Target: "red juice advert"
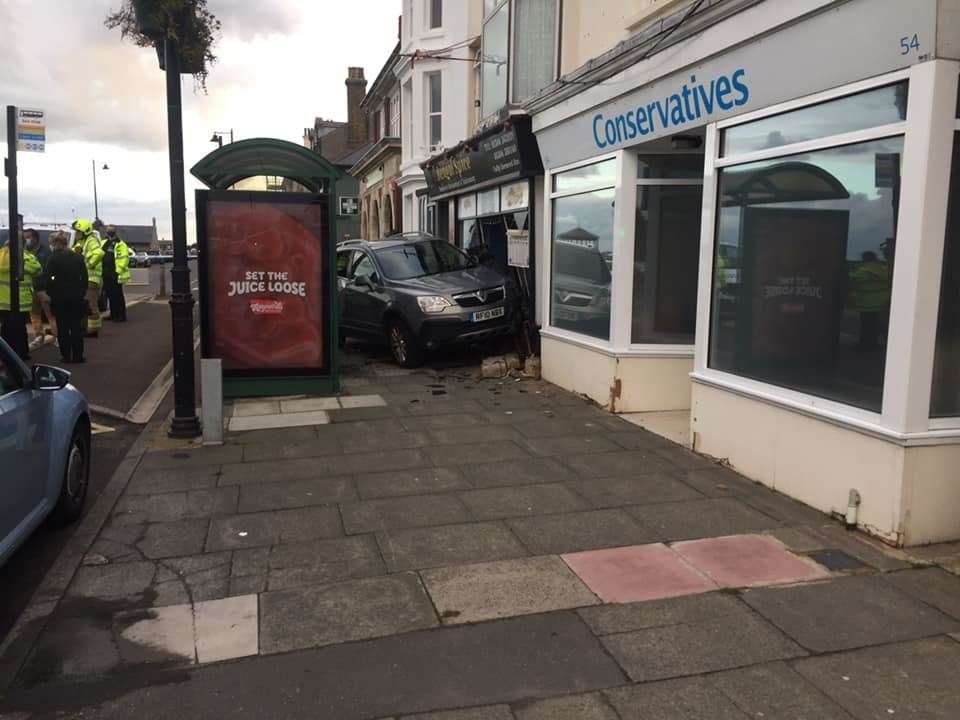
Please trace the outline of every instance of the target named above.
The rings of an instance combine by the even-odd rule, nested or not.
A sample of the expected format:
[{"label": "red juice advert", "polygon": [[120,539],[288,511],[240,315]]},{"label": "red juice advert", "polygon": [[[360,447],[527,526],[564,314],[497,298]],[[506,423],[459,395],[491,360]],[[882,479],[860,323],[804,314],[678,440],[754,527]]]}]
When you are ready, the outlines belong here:
[{"label": "red juice advert", "polygon": [[317,369],[325,367],[326,350],[324,346],[324,245],[325,209],[323,205],[297,202],[245,202],[210,200],[207,205],[207,237],[209,354],[222,360],[224,370]]}]

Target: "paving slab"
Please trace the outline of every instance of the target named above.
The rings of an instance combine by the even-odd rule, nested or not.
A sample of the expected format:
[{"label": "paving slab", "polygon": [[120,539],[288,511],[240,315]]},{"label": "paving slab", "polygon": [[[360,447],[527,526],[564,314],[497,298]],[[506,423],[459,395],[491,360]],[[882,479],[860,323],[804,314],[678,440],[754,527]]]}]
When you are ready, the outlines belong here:
[{"label": "paving slab", "polygon": [[233,490],[239,489],[239,501],[236,512],[244,513],[302,507],[354,500],[358,497],[354,486],[349,477],[344,476],[329,478],[318,478],[243,485]]},{"label": "paving slab", "polygon": [[774,627],[753,613],[743,613],[737,615],[604,636],[601,641],[633,681],[642,682],[699,674],[804,656],[804,650]]},{"label": "paving slab", "polygon": [[408,715],[404,715],[402,720],[514,720],[514,717],[508,705],[501,704],[482,707]]},{"label": "paving slab", "polygon": [[150,470],[138,469],[131,479],[125,491],[125,495],[144,494],[151,494],[188,491],[216,487],[219,474],[219,465],[178,469],[168,468]]},{"label": "paving slab", "polygon": [[858,720],[873,720],[877,718],[907,718],[929,720],[954,720],[960,707],[960,687],[957,683],[957,669],[960,665],[960,644],[946,638],[935,638],[918,641],[899,643],[806,659],[792,664],[795,670]]},{"label": "paving slab", "polygon": [[144,604],[149,604],[147,597],[157,571],[156,563],[145,561],[137,561],[125,563],[113,563],[97,566],[82,566],[78,568],[67,590],[67,598],[94,598],[102,600],[114,600],[126,598],[140,598]]},{"label": "paving slab", "polygon": [[[437,402],[409,401],[402,404],[406,414],[413,416],[471,413],[481,413],[485,408],[475,399],[449,399]],[[385,397],[389,403],[389,399]]]},{"label": "paving slab", "polygon": [[117,613],[113,619],[113,632],[121,659],[124,664],[162,663],[166,665],[192,664],[195,660],[195,633],[193,609],[188,603],[154,608],[129,611]]},{"label": "paving slab", "polygon": [[256,655],[259,650],[258,627],[258,597],[254,594],[195,603],[194,614],[196,649],[196,658],[199,663],[208,663]]},{"label": "paving slab", "polygon": [[351,454],[333,457],[320,461],[313,459],[284,460],[227,465],[223,467],[219,483],[221,486],[269,482],[281,480],[307,479],[311,478],[406,469],[418,467],[427,467],[431,464],[419,450],[396,450],[394,451]]},{"label": "paving slab", "polygon": [[491,424],[501,424],[518,426],[530,424],[530,425],[547,422],[569,420],[572,416],[565,407],[562,418],[553,409],[537,407],[517,410],[509,409],[485,410],[476,416]]},{"label": "paving slab", "polygon": [[95,615],[88,606],[84,615],[65,615],[60,611],[50,617],[25,662],[17,678],[18,683],[27,687],[42,686],[39,692],[44,692],[46,683],[63,680],[78,679],[109,673],[121,666],[122,660],[111,628],[111,614],[113,608],[97,606]]},{"label": "paving slab", "polygon": [[797,526],[819,526],[831,521],[829,516],[811,507],[768,488],[760,487],[755,492],[742,494],[737,497],[744,503],[786,525]]},{"label": "paving slab", "polygon": [[589,509],[589,505],[563,485],[554,483],[536,485],[481,489],[459,493],[460,497],[476,518],[483,520],[562,513]]},{"label": "paving slab", "polygon": [[302,426],[304,427],[287,428],[240,432],[227,432],[227,444],[236,445],[271,445],[296,444],[307,444],[318,439],[318,426]]},{"label": "paving slab", "polygon": [[580,695],[571,695],[518,704],[513,707],[515,720],[621,720],[605,697],[600,692]]},{"label": "paving slab", "polygon": [[666,598],[717,590],[717,585],[671,549],[661,544],[644,545],[596,550],[563,555],[562,559],[593,592],[606,603],[625,603]]},{"label": "paving slab", "polygon": [[829,541],[815,534],[810,528],[798,527],[783,527],[765,531],[765,533],[775,538],[791,550],[798,553],[805,553],[827,549]]},{"label": "paving slab", "polygon": [[426,570],[421,575],[433,601],[445,624],[458,624],[593,605],[599,602],[596,597],[558,557],[547,556]]},{"label": "paving slab", "polygon": [[[383,436],[404,432],[404,428],[395,415],[395,411],[388,408],[364,408],[339,411],[338,418],[343,414],[348,414],[352,417],[347,420],[317,429],[319,437],[330,436],[340,438],[349,438],[359,436]],[[360,419],[355,416],[360,413],[368,414],[375,413],[382,414],[391,413],[389,417],[379,417],[367,419]]]},{"label": "paving slab", "polygon": [[[567,437],[574,436],[581,437],[586,435],[595,436],[600,439],[608,434],[608,428],[592,418],[579,417],[573,418],[551,416],[547,417],[541,414],[532,420],[514,423],[514,428],[523,436],[530,439]],[[608,443],[614,447],[623,447],[611,439],[607,439]]]},{"label": "paving slab", "polygon": [[672,444],[668,446],[661,446],[654,449],[653,453],[657,456],[665,460],[677,468],[685,470],[695,470],[716,468],[717,463],[707,457],[677,445]]},{"label": "paving slab", "polygon": [[605,693],[622,720],[744,720],[748,717],[728,698],[702,678],[684,679],[630,686],[611,690]]},{"label": "paving slab", "polygon": [[322,410],[318,410],[310,412],[284,413],[277,414],[230,418],[228,427],[231,432],[268,429],[287,428],[305,426],[324,425],[330,423],[330,418],[327,412]]},{"label": "paving slab", "polygon": [[438,624],[432,605],[417,576],[411,572],[387,576],[353,580],[305,588],[263,593],[260,598],[261,653],[273,653],[391,635],[432,627]]},{"label": "paving slab", "polygon": [[227,552],[220,552],[181,557],[168,558],[157,562],[157,572],[147,598],[152,597],[152,601],[143,603],[139,607],[169,605],[217,599],[229,596],[229,583],[231,564],[231,554]]},{"label": "paving slab", "polygon": [[[279,410],[273,412],[290,413],[298,413],[339,409],[341,407],[336,397],[313,397],[309,398],[305,398],[281,401]],[[271,413],[268,412],[264,413],[254,413],[265,415]]]},{"label": "paving slab", "polygon": [[345,453],[349,454],[408,449],[424,447],[430,444],[430,437],[424,432],[399,432],[379,435],[365,434],[352,434],[348,435],[341,433],[339,441]]},{"label": "paving slab", "polygon": [[531,517],[508,520],[507,525],[533,555],[572,553],[577,551],[648,543],[657,540],[651,532],[643,528],[621,510],[609,509]]},{"label": "paving slab", "polygon": [[113,520],[118,523],[146,523],[167,522],[208,517],[212,515],[235,513],[237,508],[237,488],[223,487],[146,495],[136,494],[122,496],[113,510]]},{"label": "paving slab", "polygon": [[625,510],[643,526],[656,533],[661,540],[674,541],[760,532],[779,527],[780,523],[766,515],[746,506],[735,498],[715,498],[629,507]]},{"label": "paving slab", "polygon": [[528,553],[524,547],[503,523],[491,522],[434,527],[388,530],[377,534],[377,539],[384,559],[391,572],[525,557]]},{"label": "paving slab", "polygon": [[429,446],[423,450],[436,466],[471,463],[484,463],[508,460],[514,460],[529,457],[529,453],[510,440],[495,442],[483,442],[437,446]]},{"label": "paving slab", "polygon": [[349,534],[359,534],[394,529],[440,525],[468,522],[474,519],[465,506],[454,494],[408,496],[343,503],[341,509],[345,531]]},{"label": "paving slab", "polygon": [[520,444],[536,455],[548,457],[557,457],[573,455],[584,455],[592,453],[605,453],[619,450],[619,446],[598,434],[585,433],[580,435],[570,436],[532,438],[521,440]]},{"label": "paving slab", "polygon": [[505,441],[510,441],[518,437],[514,429],[508,426],[494,425],[466,426],[462,427],[452,424],[429,430],[429,436],[431,443],[441,445],[451,445]]},{"label": "paving slab", "polygon": [[357,422],[388,421],[403,416],[403,409],[387,406],[373,407],[348,408],[328,411],[332,425],[345,424],[349,425]]},{"label": "paving slab", "polygon": [[650,628],[693,623],[745,614],[749,609],[733,595],[725,592],[712,592],[658,600],[621,604],[609,604],[580,609],[578,613],[597,635],[608,635]]},{"label": "paving slab", "polygon": [[575,474],[568,468],[554,460],[545,458],[525,458],[523,459],[480,463],[464,465],[461,470],[474,487],[479,488],[550,483],[576,478]]},{"label": "paving slab", "polygon": [[232,405],[232,417],[241,417],[258,416],[276,414],[281,412],[281,401],[277,400],[235,400]]},{"label": "paving slab", "polygon": [[377,544],[371,535],[283,544],[270,548],[262,574],[267,576],[269,590],[278,590],[337,581],[385,574],[386,570]]},{"label": "paving slab", "polygon": [[851,720],[851,716],[814,686],[782,661],[715,674],[709,677],[709,683],[726,696],[750,717],[771,720]]},{"label": "paving slab", "polygon": [[242,458],[242,448],[235,445],[226,444],[221,446],[190,450],[183,449],[148,452],[143,457],[139,466],[139,470],[164,469],[182,469],[213,466],[227,463],[240,462]]},{"label": "paving slab", "polygon": [[[121,523],[111,520],[102,530],[91,550],[104,555],[112,561],[149,560],[198,554],[203,551],[204,541],[210,521],[206,519],[192,519],[172,522],[143,524]],[[112,545],[109,549],[106,544]]]},{"label": "paving slab", "polygon": [[748,495],[760,492],[767,491],[763,486],[748,479],[727,468],[715,466],[708,468],[683,471],[679,476],[685,483],[704,495],[708,497],[722,497]]},{"label": "paving slab", "polygon": [[822,522],[807,528],[810,532],[823,539],[824,547],[841,550],[881,571],[893,571],[912,567],[911,563],[879,542],[869,539],[857,531],[849,531],[837,522],[831,522],[826,525]]},{"label": "paving slab", "polygon": [[365,474],[354,477],[360,497],[365,500],[408,495],[419,495],[463,490],[473,488],[461,471],[454,467],[439,467]]},{"label": "paving slab", "polygon": [[284,460],[308,458],[316,458],[325,456],[342,454],[343,450],[339,440],[335,437],[328,436],[318,437],[313,433],[314,437],[304,441],[268,442],[248,443],[243,446],[244,451],[243,458],[245,462],[251,462],[267,460]]},{"label": "paving slab", "polygon": [[372,408],[377,407],[383,407],[387,404],[382,395],[369,392],[361,395],[343,396],[339,397],[339,403],[341,408],[346,409]]},{"label": "paving slab", "polygon": [[674,469],[672,465],[652,452],[645,450],[620,450],[615,452],[578,455],[574,455],[564,458],[564,462],[579,475],[586,478],[598,478],[622,476],[633,476],[644,473],[655,472],[669,472]]},{"label": "paving slab", "polygon": [[722,587],[746,587],[811,581],[828,578],[829,573],[810,559],[795,555],[773,537],[760,535],[737,535],[674,543],[672,549],[700,572]]},{"label": "paving slab", "polygon": [[400,422],[407,431],[424,431],[454,427],[462,427],[482,425],[487,424],[486,418],[473,413],[455,413],[441,415],[410,417],[401,417]]},{"label": "paving slab", "polygon": [[[608,432],[607,437],[622,448],[631,450],[642,449],[650,450],[661,447],[668,447],[672,445],[670,441],[660,436],[636,426],[630,427],[630,424],[617,418],[613,417],[608,419],[598,421]],[[626,427],[620,425],[621,422],[626,423]]]},{"label": "paving slab", "polygon": [[567,483],[576,493],[588,499],[593,506],[603,508],[704,499],[702,495],[679,480],[676,476],[657,472],[632,476],[608,478],[595,478],[572,481]]},{"label": "paving slab", "polygon": [[908,595],[933,607],[956,620],[960,620],[960,578],[937,567],[928,567],[887,573],[882,576],[884,580]]},{"label": "paving slab", "polygon": [[209,537],[206,544],[207,551],[274,545],[284,543],[336,537],[342,534],[340,516],[335,507],[318,506],[260,513],[251,513],[214,518],[210,525]]},{"label": "paving slab", "polygon": [[891,586],[878,576],[847,576],[825,582],[789,587],[778,587],[743,591],[742,597],[745,602],[805,648],[815,652],[829,652],[913,639],[960,630],[960,623]]}]

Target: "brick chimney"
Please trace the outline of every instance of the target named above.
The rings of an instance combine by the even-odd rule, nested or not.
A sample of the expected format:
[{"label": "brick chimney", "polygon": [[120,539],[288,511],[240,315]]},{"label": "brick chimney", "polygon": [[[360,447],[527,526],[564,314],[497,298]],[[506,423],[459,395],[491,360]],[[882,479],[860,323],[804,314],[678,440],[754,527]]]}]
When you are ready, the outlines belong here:
[{"label": "brick chimney", "polygon": [[348,125],[347,144],[351,147],[357,147],[367,142],[367,125],[360,107],[366,93],[367,82],[364,76],[364,69],[360,67],[349,67],[346,81],[348,105]]}]

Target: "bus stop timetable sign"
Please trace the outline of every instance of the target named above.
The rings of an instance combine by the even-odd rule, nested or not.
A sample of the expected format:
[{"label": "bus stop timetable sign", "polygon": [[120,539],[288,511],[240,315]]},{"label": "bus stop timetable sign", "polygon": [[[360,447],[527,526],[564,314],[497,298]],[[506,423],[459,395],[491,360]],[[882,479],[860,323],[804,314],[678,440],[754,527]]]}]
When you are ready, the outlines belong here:
[{"label": "bus stop timetable sign", "polygon": [[44,110],[23,108],[17,108],[17,122],[16,135],[18,151],[37,152],[45,152],[45,115]]}]

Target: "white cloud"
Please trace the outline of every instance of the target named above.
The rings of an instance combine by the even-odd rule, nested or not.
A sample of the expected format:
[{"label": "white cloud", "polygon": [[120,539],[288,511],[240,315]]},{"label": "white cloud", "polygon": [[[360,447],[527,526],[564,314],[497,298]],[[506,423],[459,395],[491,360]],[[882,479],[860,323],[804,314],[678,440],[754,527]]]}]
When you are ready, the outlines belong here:
[{"label": "white cloud", "polygon": [[[19,153],[21,212],[36,221],[93,214],[91,158],[111,169],[97,173],[101,215],[106,220],[146,224],[157,214],[161,236],[170,234],[165,85],[153,50],[135,47],[102,25],[104,17],[121,0],[0,0],[0,25],[14,42],[0,42],[0,103],[39,107],[48,111],[46,154]],[[300,143],[303,129],[317,116],[346,120],[345,76],[348,66],[363,66],[371,82],[395,44],[400,0],[351,0],[348,13],[332,3],[303,0],[210,0],[209,7],[223,23],[223,37],[215,51],[220,61],[210,71],[207,94],[195,92],[189,75],[183,78],[184,138],[188,209],[193,207],[193,189],[200,186],[188,169],[215,147],[208,140],[213,131],[234,129],[237,140],[265,135]],[[6,180],[0,176],[0,205],[5,206]],[[193,216],[188,212],[188,229],[193,234]]]}]

